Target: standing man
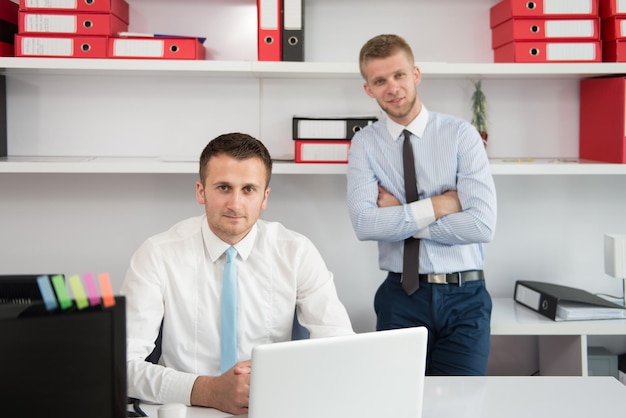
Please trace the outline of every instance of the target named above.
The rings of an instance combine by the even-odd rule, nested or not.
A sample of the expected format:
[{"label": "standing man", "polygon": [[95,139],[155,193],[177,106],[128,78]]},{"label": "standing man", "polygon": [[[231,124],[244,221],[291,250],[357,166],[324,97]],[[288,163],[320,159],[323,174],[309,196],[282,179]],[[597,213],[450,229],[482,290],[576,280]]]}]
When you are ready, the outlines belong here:
[{"label": "standing man", "polygon": [[410,47],[403,38],[396,35],[379,35],[367,41],[360,51],[359,63],[366,94],[375,99],[387,117],[359,131],[352,140],[347,176],[347,201],[354,230],[360,240],[378,241],[380,269],[389,273],[377,291],[374,302],[378,330],[425,325],[429,331],[427,375],[486,375],[490,343],[491,299],[486,289],[483,272],[484,258],[483,244],[493,239],[496,222],[496,192],[487,157],[480,135],[470,123],[454,117],[429,111],[420,101],[417,90],[422,78]]},{"label": "standing man", "polygon": [[[122,290],[127,300],[127,347],[128,393],[131,397],[159,403],[175,402],[216,408],[235,415],[247,413],[251,351],[255,345],[290,340],[295,309],[300,323],[309,331],[312,338],[354,334],[347,313],[337,296],[332,274],[310,240],[276,222],[259,220],[260,213],[267,206],[272,163],[269,153],[261,142],[246,134],[230,133],[218,137],[207,144],[200,157],[199,180],[196,184],[196,199],[205,209],[204,215],[183,220],[169,229],[146,240],[132,257]],[[162,323],[161,355],[157,365],[144,360],[153,350]],[[234,319],[230,326],[224,322],[229,318]]]}]

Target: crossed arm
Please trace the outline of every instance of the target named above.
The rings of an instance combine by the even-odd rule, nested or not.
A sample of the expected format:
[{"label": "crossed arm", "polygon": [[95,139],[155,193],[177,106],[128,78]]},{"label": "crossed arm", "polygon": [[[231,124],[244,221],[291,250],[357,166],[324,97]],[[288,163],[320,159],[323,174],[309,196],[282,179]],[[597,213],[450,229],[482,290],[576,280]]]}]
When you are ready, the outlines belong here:
[{"label": "crossed arm", "polygon": [[[463,211],[456,191],[452,190],[444,192],[443,194],[436,196],[430,198],[434,209],[435,219],[437,219],[450,214]],[[378,188],[379,193],[378,195],[377,204],[379,208],[397,206],[401,205],[401,203],[395,196],[379,185]]]}]

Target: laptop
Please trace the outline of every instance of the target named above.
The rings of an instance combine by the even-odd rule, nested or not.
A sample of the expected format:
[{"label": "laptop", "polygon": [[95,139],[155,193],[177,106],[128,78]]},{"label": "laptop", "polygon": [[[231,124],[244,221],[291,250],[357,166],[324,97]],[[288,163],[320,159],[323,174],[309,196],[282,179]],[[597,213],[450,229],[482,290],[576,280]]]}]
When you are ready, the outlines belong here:
[{"label": "laptop", "polygon": [[428,332],[424,326],[392,330],[362,333],[354,335],[283,342],[256,346],[252,352],[252,368],[250,386],[249,418],[357,418],[421,418]]}]

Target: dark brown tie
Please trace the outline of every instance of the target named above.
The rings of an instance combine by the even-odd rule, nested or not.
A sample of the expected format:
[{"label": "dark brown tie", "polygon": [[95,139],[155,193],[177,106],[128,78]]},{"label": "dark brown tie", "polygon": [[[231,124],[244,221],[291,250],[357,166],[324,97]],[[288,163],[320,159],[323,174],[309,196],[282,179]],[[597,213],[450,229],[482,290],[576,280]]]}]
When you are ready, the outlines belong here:
[{"label": "dark brown tie", "polygon": [[[409,236],[404,243],[404,253],[402,279],[402,287],[408,295],[412,295],[419,287],[419,250],[420,240]],[[403,161],[405,185],[406,202],[410,203],[418,200],[416,177],[413,152],[410,140],[410,132],[404,129],[403,156]]]}]

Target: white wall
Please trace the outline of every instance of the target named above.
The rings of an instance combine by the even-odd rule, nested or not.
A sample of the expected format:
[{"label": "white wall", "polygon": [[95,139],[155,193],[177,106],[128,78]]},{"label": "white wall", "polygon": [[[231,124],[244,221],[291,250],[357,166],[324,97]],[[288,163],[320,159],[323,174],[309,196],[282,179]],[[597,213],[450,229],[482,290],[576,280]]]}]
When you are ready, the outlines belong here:
[{"label": "white wall", "polygon": [[[0,272],[7,273],[61,272],[66,274],[88,272],[110,272],[116,291],[120,287],[130,256],[144,239],[167,228],[180,219],[202,213],[202,207],[196,203],[194,195],[195,175],[179,174],[135,175],[113,174],[0,174]],[[486,246],[487,258],[486,268],[488,288],[495,297],[511,297],[515,279],[542,280],[582,287],[591,291],[620,294],[622,284],[603,273],[603,233],[626,231],[624,180],[621,176],[496,176],[499,206],[499,217],[495,240]],[[336,277],[338,290],[358,331],[373,330],[375,320],[372,305],[373,293],[386,274],[378,270],[376,245],[371,242],[358,242],[352,230],[345,204],[345,177],[340,175],[275,175],[272,180],[269,206],[262,215],[265,219],[278,221],[309,236],[318,247]]]}]

